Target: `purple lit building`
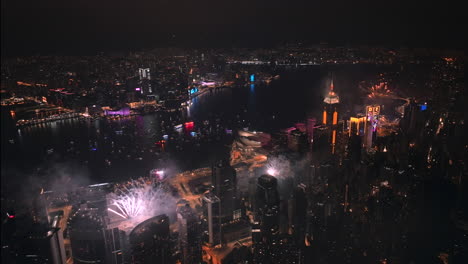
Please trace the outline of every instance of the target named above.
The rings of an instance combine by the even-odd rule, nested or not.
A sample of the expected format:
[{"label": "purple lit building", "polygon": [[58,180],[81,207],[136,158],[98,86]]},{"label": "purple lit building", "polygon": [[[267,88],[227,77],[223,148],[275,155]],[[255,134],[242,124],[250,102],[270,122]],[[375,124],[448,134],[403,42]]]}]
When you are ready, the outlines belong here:
[{"label": "purple lit building", "polygon": [[130,109],[128,108],[123,108],[119,110],[106,110],[104,111],[104,115],[117,115],[126,116],[130,115]]}]

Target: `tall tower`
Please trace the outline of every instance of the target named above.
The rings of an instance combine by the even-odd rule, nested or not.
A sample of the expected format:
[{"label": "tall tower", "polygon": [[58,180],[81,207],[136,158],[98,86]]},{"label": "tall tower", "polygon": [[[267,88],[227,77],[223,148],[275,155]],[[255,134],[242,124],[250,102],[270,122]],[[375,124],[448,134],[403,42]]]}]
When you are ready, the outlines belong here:
[{"label": "tall tower", "polygon": [[332,78],[329,93],[325,96],[324,101],[324,107],[322,119],[322,123],[330,128],[331,134],[330,141],[332,148],[332,154],[334,154],[335,150],[336,137],[338,121],[338,111],[340,99],[336,92],[334,91],[333,76]]},{"label": "tall tower", "polygon": [[330,85],[330,89],[328,93],[325,97],[323,101],[324,103],[324,108],[322,120],[322,123],[326,125],[336,125],[338,121],[338,107],[340,100],[339,96],[338,96],[334,90],[333,78]]}]

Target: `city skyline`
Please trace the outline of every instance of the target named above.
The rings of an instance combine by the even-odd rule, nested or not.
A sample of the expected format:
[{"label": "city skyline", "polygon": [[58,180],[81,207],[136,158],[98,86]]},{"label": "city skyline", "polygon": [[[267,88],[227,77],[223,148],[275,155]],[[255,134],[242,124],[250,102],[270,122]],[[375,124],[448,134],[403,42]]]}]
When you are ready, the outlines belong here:
[{"label": "city skyline", "polygon": [[303,42],[317,44],[325,42],[334,45],[377,45],[437,48],[462,48],[464,44],[461,8],[451,3],[440,3],[433,5],[422,3],[408,3],[404,1],[393,1],[389,3],[370,1],[299,1],[284,3],[280,1],[234,1],[230,2],[202,1],[164,1],[118,2],[106,0],[92,3],[54,1],[46,2],[30,1],[22,2],[3,0],[2,5],[2,55],[41,54],[93,54],[98,52],[139,50],[156,47],[265,47],[269,47],[288,42]]},{"label": "city skyline", "polygon": [[370,1],[217,1],[205,0],[117,2],[106,0],[91,2],[2,0],[2,43],[0,105],[1,131],[1,263],[79,264],[84,263],[128,264],[162,263],[193,264],[336,264],[458,264],[468,260],[468,143],[466,135],[466,59],[462,39],[461,8],[446,2],[440,4]]}]

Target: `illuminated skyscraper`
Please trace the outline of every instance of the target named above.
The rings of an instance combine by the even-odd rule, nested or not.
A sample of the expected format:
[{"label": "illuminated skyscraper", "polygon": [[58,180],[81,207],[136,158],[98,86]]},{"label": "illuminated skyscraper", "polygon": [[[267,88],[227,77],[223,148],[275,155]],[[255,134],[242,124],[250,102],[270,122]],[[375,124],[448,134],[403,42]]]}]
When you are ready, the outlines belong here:
[{"label": "illuminated skyscraper", "polygon": [[366,107],[366,116],[351,117],[349,121],[349,128],[348,133],[350,137],[354,135],[362,138],[361,140],[363,145],[366,149],[370,149],[373,145],[374,140],[376,136],[377,127],[378,123],[378,117],[380,113],[380,105],[370,105]]},{"label": "illuminated skyscraper", "polygon": [[220,199],[213,193],[209,192],[204,195],[202,199],[203,203],[204,212],[204,216],[207,220],[208,237],[207,240],[209,246],[213,246],[217,245],[221,243],[221,222],[220,218],[221,212],[221,208]]},{"label": "illuminated skyscraper", "polygon": [[349,123],[349,136],[354,135],[363,136],[365,133],[367,126],[367,118],[364,116],[360,116],[362,117],[351,117]]},{"label": "illuminated skyscraper", "polygon": [[150,68],[139,68],[138,74],[139,72],[140,87],[141,85],[140,90],[141,94],[150,94],[152,93],[151,80]]},{"label": "illuminated skyscraper", "polygon": [[372,146],[377,134],[378,121],[380,113],[380,109],[381,109],[380,105],[370,105],[366,107],[367,126],[364,135],[364,142],[363,142],[366,148],[366,149],[370,149]]},{"label": "illuminated skyscraper", "polygon": [[146,79],[151,80],[150,69],[148,68],[139,68],[139,74],[140,80]]},{"label": "illuminated skyscraper", "polygon": [[334,89],[333,78],[331,81],[329,93],[327,95],[324,99],[324,108],[322,116],[322,124],[327,125],[330,129],[331,134],[330,137],[330,141],[332,149],[331,150],[332,154],[334,154],[337,134],[338,117],[338,111],[340,100],[339,96],[335,93]]},{"label": "illuminated skyscraper", "polygon": [[334,88],[333,79],[332,79],[329,92],[325,97],[323,103],[324,101],[324,110],[322,119],[322,123],[325,124],[332,125],[336,125],[338,120],[338,112],[337,108],[340,101],[340,100],[339,96],[335,93]]}]

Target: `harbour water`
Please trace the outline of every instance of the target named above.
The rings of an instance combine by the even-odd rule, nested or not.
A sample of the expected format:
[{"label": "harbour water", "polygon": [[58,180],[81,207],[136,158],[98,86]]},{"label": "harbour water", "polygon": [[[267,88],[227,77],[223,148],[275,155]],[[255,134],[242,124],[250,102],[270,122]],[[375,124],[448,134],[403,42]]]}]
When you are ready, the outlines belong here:
[{"label": "harbour water", "polygon": [[[321,109],[323,97],[330,78],[330,72],[334,71],[335,87],[341,97],[357,92],[357,85],[359,81],[373,75],[379,70],[374,67],[356,66],[341,66],[341,68],[310,67],[299,70],[279,72],[280,79],[272,82],[268,85],[260,83],[237,87],[221,89],[203,94],[193,99],[184,110],[170,113],[156,113],[113,120],[100,119],[94,120],[67,119],[18,129],[9,114],[9,110],[2,108],[2,183],[6,183],[10,190],[30,179],[39,180],[45,183],[65,176],[64,182],[82,181],[88,183],[112,181],[145,175],[153,168],[162,167],[178,171],[187,170],[209,165],[212,161],[220,158],[228,153],[228,146],[231,135],[230,130],[238,128],[245,128],[275,133],[280,129],[289,127],[311,115],[316,116]],[[193,122],[193,129],[184,125],[188,122]],[[182,130],[173,128],[182,123]]]}]

